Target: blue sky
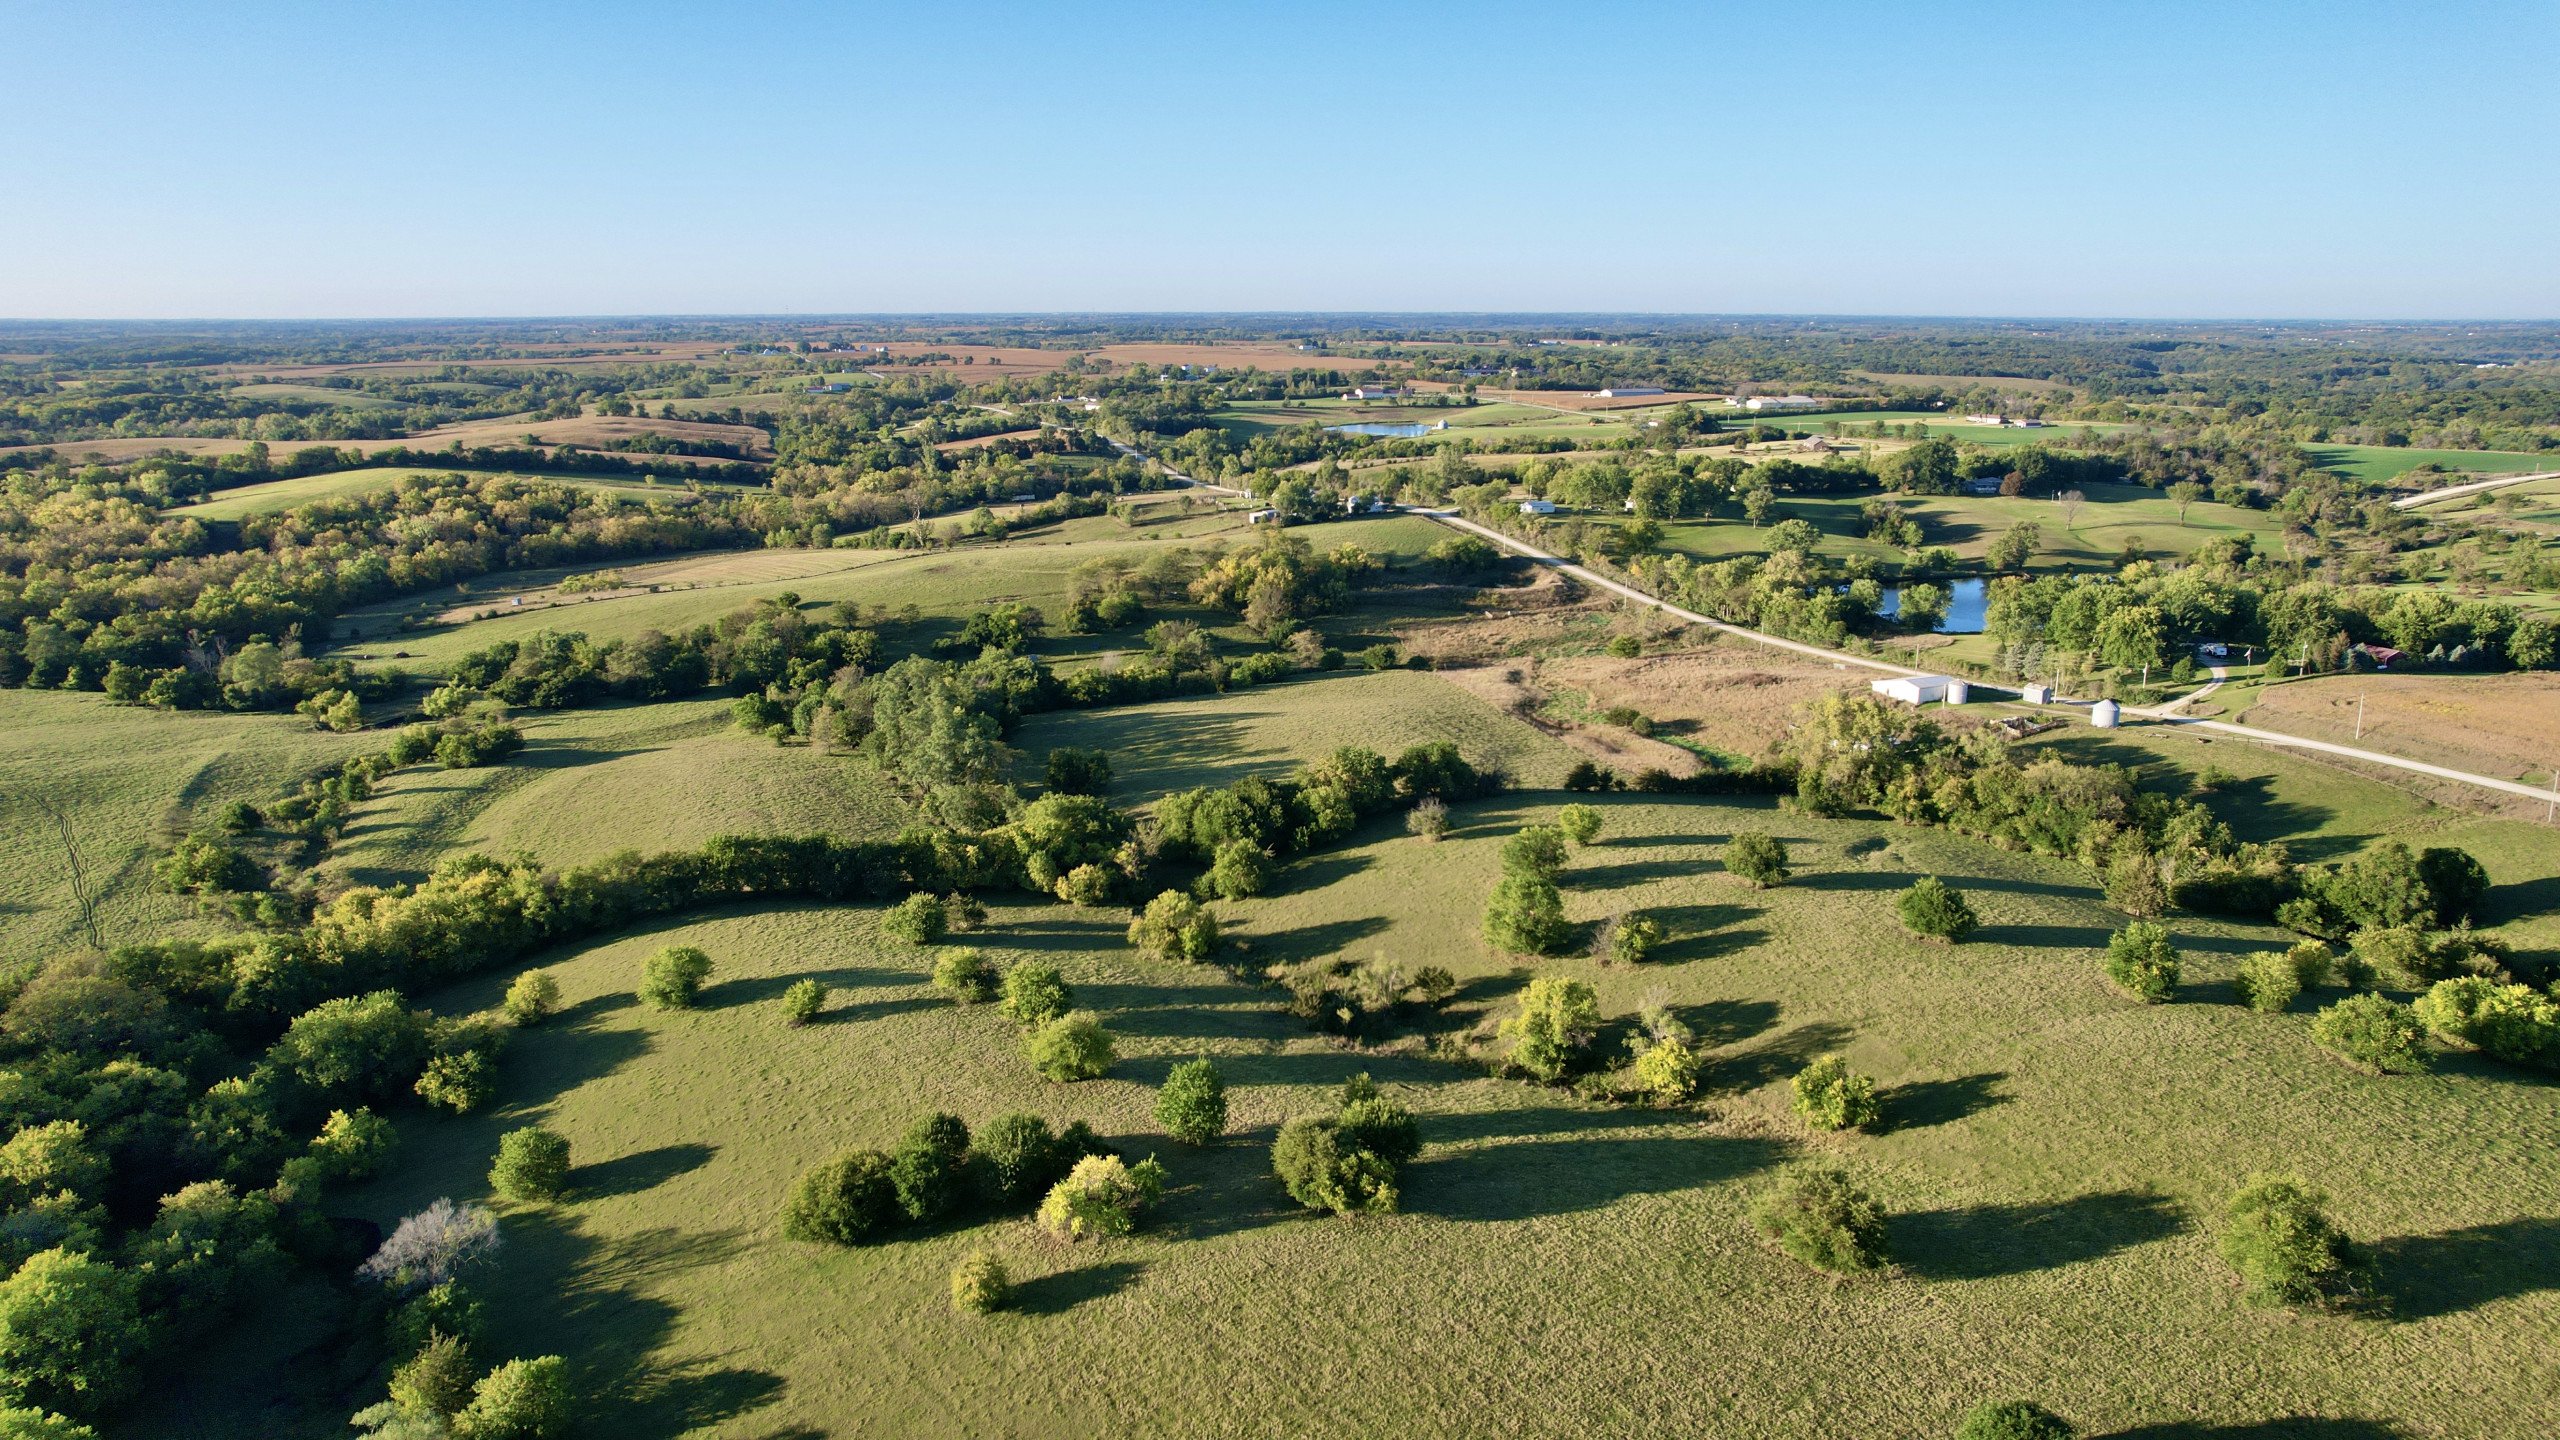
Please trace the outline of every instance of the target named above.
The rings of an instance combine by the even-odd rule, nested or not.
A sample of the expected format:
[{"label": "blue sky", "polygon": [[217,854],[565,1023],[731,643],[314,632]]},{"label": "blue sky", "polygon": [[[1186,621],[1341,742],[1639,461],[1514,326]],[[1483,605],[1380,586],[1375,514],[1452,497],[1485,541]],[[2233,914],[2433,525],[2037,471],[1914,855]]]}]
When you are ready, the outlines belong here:
[{"label": "blue sky", "polygon": [[2560,108],[2548,84],[2560,4],[2291,4],[1335,5],[369,4],[109,5],[10,0],[0,197],[0,316],[364,316],[1007,310],[1574,310],[1962,315],[2560,317]]}]

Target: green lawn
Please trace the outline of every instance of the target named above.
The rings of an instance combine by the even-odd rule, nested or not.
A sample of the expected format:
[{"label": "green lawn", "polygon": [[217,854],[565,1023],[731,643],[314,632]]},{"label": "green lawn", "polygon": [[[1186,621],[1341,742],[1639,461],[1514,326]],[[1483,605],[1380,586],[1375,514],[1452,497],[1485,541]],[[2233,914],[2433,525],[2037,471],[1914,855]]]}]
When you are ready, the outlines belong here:
[{"label": "green lawn", "polygon": [[2395,447],[2334,444],[2302,447],[2321,467],[2371,483],[2386,483],[2421,465],[2433,464],[2448,470],[2490,475],[2560,469],[2560,451],[2536,453],[2475,450],[2430,450]]},{"label": "green lawn", "polygon": [[[1675,923],[1662,964],[1618,971],[1567,958],[1537,968],[1593,981],[1619,1047],[1625,1016],[1650,992],[1677,1008],[1713,1050],[1708,1096],[1694,1110],[1603,1109],[1396,1046],[1359,1054],[1312,1035],[1225,972],[1142,962],[1120,945],[1120,914],[1002,905],[983,943],[998,959],[1051,958],[1122,1040],[1110,1077],[1070,1088],[1039,1082],[992,1008],[955,1009],[923,985],[931,954],[882,937],[866,908],[746,907],[670,921],[550,958],[571,1009],[509,1053],[498,1106],[463,1121],[407,1114],[399,1171],[350,1202],[383,1223],[442,1195],[475,1200],[498,1133],[537,1119],[571,1138],[582,1194],[559,1208],[511,1208],[491,1293],[493,1354],[567,1353],[593,1396],[588,1425],[609,1435],[1060,1434],[1526,1435],[1667,1433],[1943,1437],[1985,1395],[2034,1394],[2095,1433],[2542,1436],[2555,1416],[2546,1359],[2560,1343],[2559,1088],[2468,1060],[2428,1077],[2371,1079],[2327,1060],[2297,1014],[2257,1015],[2231,1002],[2231,964],[2268,932],[2181,920],[2191,982],[2178,1004],[2134,1006],[2099,979],[2093,951],[2115,923],[2078,870],[1877,821],[1809,821],[1756,803],[1622,799],[1565,877],[1576,918],[1643,904]],[[846,1146],[884,1144],[929,1108],[980,1122],[1013,1108],[1089,1122],[1130,1152],[1163,1157],[1174,1187],[1156,1223],[1136,1239],[1070,1248],[1002,1216],[852,1251],[782,1241],[773,1212],[793,1175]],[[1557,798],[1525,795],[1465,808],[1450,840],[1427,846],[1386,824],[1291,869],[1276,897],[1224,906],[1245,963],[1343,953],[1451,966],[1463,987],[1439,1029],[1455,1038],[1502,1011],[1525,972],[1473,938],[1502,837]],[[2269,1314],[2243,1303],[2213,1249],[2222,1198],[2258,1169],[2297,1170],[2332,1191],[2340,1221],[2376,1248],[2397,1315],[2374,1321]],[[1274,1127],[1362,1068],[1420,1111],[1427,1150],[1406,1176],[1403,1214],[1349,1222],[1298,1214],[1264,1172]],[[287,1353],[291,1328],[258,1314],[167,1389],[203,1438],[335,1435],[364,1393]],[[1802,1159],[1847,1167],[1891,1209],[1895,1275],[1835,1285],[1760,1245],[1741,1212],[1775,1169]],[[1883,1134],[1813,1137],[1785,1111],[1784,1077],[1831,1049],[1880,1080],[1892,1121]],[[1234,1140],[1195,1152],[1155,1133],[1150,1087],[1191,1054],[1217,1056],[1234,1087]],[[1955,950],[1914,943],[1890,919],[1891,892],[1930,871],[1971,892],[1987,928]],[[641,957],[666,943],[700,944],[718,967],[701,1011],[661,1015],[633,1002]],[[957,1318],[943,1298],[950,1264],[974,1247],[993,1249],[1025,1283],[1020,1313]],[[1768,893],[1733,884],[1713,856],[1742,827],[1784,835],[1801,876]],[[786,1029],[772,997],[802,974],[837,988],[825,1021]],[[439,997],[456,1011],[493,1002],[504,975]],[[179,1412],[143,1407],[125,1434],[165,1434]]]}]

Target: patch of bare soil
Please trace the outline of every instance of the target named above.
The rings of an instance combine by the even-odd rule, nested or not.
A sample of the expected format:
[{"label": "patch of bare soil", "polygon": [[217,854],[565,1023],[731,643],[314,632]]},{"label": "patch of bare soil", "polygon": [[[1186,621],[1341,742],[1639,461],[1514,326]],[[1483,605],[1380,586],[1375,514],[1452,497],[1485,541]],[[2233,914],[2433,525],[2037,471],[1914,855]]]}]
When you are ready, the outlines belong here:
[{"label": "patch of bare soil", "polygon": [[1610,725],[1559,721],[1544,711],[1550,693],[1532,680],[1540,662],[1523,661],[1438,670],[1439,678],[1560,740],[1580,752],[1629,776],[1652,768],[1683,776],[1695,774],[1703,767],[1699,757],[1685,749]]}]

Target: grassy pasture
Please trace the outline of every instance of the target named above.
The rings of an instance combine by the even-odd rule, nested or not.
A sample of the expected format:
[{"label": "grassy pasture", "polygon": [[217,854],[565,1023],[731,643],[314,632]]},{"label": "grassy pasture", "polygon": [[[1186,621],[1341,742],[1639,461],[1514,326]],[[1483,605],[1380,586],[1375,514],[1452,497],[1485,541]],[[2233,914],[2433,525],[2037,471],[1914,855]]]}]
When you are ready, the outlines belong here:
[{"label": "grassy pasture", "polygon": [[[354,1203],[385,1223],[441,1194],[475,1199],[498,1132],[539,1118],[577,1147],[581,1196],[555,1210],[512,1209],[493,1303],[496,1353],[569,1353],[600,1396],[593,1421],[614,1434],[939,1434],[1184,1433],[1576,1436],[1641,1432],[1940,1437],[1982,1395],[2032,1391],[2098,1435],[2157,1425],[2277,1434],[2538,1436],[2557,1415],[2544,1358],[2560,1340],[2560,1187],[2543,1159],[2560,1136],[2560,1089],[2466,1060],[2428,1078],[2369,1079],[2329,1062],[2307,1041],[2304,1014],[2261,1016],[2230,1003],[2230,964],[2267,933],[2181,921],[2192,986],[2179,1004],[2132,1006],[2099,979],[2093,949],[2116,922],[2076,871],[1926,831],[1781,815],[1758,803],[1621,799],[1565,877],[1576,917],[1643,903],[1678,922],[1665,962],[1635,972],[1544,962],[1599,986],[1614,1048],[1639,996],[1659,989],[1714,1048],[1707,1101],[1692,1111],[1609,1110],[1409,1053],[1340,1050],[1217,970],[1143,963],[1119,946],[1116,914],[1005,905],[985,943],[998,959],[1052,958],[1122,1039],[1113,1075],[1075,1088],[1040,1083],[991,1009],[955,1009],[923,986],[930,955],[882,937],[869,910],[760,906],[682,918],[552,958],[571,1010],[510,1052],[499,1106],[463,1121],[408,1115],[401,1168]],[[1158,1223],[1134,1240],[1067,1248],[1006,1217],[846,1252],[781,1241],[773,1209],[793,1175],[844,1146],[887,1144],[916,1112],[945,1108],[976,1122],[1014,1108],[1089,1121],[1130,1152],[1164,1157],[1175,1185]],[[1501,838],[1554,797],[1517,797],[1468,808],[1454,837],[1431,847],[1383,827],[1293,868],[1279,896],[1225,907],[1250,961],[1344,952],[1453,966],[1465,982],[1447,1025],[1500,1013],[1524,974],[1472,938]],[[2400,1310],[2390,1322],[2271,1315],[2243,1304],[2211,1248],[2221,1197],[2258,1168],[2298,1170],[2331,1189],[2342,1222],[2375,1245]],[[1404,1215],[1351,1222],[1299,1215],[1264,1174],[1270,1134],[1353,1069],[1369,1069],[1421,1112],[1428,1149],[1408,1173]],[[1773,1169],[1801,1158],[1846,1165],[1893,1210],[1894,1277],[1835,1286],[1758,1245],[1740,1215]],[[194,1366],[188,1396],[204,1437],[334,1434],[358,1398],[261,1344],[253,1337]],[[1879,1078],[1896,1121],[1881,1135],[1810,1137],[1784,1112],[1784,1076],[1834,1048]],[[1194,1152],[1154,1133],[1150,1090],[1173,1061],[1215,1054],[1234,1083],[1235,1140]],[[1890,892],[1922,870],[1954,876],[1986,913],[1983,936],[1954,951],[1911,942],[1890,920]],[[662,1016],[632,1000],[640,959],[666,943],[700,944],[719,966],[702,1011]],[[1024,1311],[980,1322],[951,1316],[942,1291],[952,1261],[984,1245],[1025,1280]],[[1803,873],[1790,887],[1753,893],[1717,872],[1717,847],[1744,826],[1787,836]],[[787,1030],[771,998],[801,974],[837,987],[829,1018]],[[504,976],[441,997],[454,1010],[493,1002]],[[297,1424],[243,1403],[297,1397]]]},{"label": "grassy pasture", "polygon": [[[439,476],[456,472],[439,468],[385,466],[350,469],[251,484],[220,490],[203,500],[167,511],[171,515],[214,521],[238,520],[253,515],[278,513],[323,500],[338,499],[390,488],[410,476]],[[641,498],[683,499],[687,491],[682,484],[649,484],[640,476],[471,471],[475,475],[503,473],[507,478],[572,485]],[[713,482],[713,488],[732,488]]]},{"label": "grassy pasture", "polygon": [[69,870],[42,802],[56,804],[71,824],[83,869],[99,890],[102,936],[111,946],[204,927],[193,901],[157,892],[149,872],[165,838],[184,831],[197,807],[238,798],[262,801],[307,774],[386,743],[381,734],[330,735],[291,715],[176,714],[107,704],[99,695],[0,688],[0,831],[14,840],[0,856],[0,960],[31,959],[79,941]]},{"label": "grassy pasture", "polygon": [[326,869],[354,883],[386,884],[417,880],[440,858],[470,850],[500,856],[529,851],[558,866],[585,863],[626,848],[652,851],[696,847],[717,834],[830,832],[854,837],[892,834],[909,818],[869,762],[745,736],[731,726],[726,698],[520,715],[527,747],[503,765],[456,771],[421,766],[395,773],[354,815]]},{"label": "grassy pasture", "polygon": [[2386,484],[2420,465],[2433,464],[2448,470],[2492,475],[2560,468],[2560,454],[2474,450],[2433,450],[2363,445],[2325,444],[2302,447],[2324,469],[2374,484]]}]

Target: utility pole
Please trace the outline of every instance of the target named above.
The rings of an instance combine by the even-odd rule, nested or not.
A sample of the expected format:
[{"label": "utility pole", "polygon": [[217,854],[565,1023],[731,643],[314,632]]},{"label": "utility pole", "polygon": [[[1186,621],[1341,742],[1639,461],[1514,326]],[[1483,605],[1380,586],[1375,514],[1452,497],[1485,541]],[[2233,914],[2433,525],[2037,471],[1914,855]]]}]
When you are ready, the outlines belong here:
[{"label": "utility pole", "polygon": [[2355,728],[2355,739],[2360,742],[2364,712],[2364,696],[2360,693],[2357,699],[2357,712]]}]

